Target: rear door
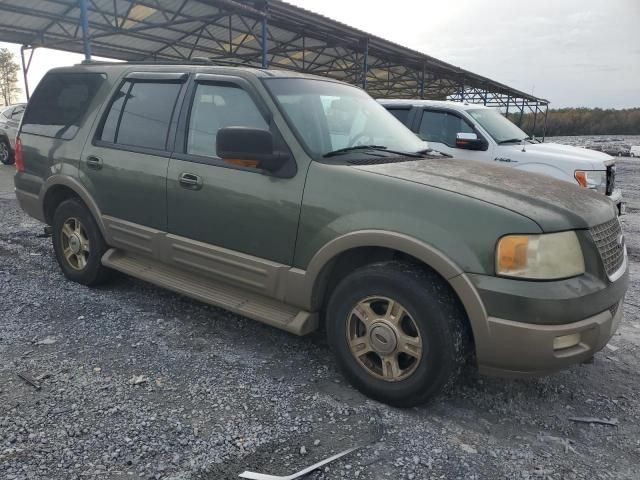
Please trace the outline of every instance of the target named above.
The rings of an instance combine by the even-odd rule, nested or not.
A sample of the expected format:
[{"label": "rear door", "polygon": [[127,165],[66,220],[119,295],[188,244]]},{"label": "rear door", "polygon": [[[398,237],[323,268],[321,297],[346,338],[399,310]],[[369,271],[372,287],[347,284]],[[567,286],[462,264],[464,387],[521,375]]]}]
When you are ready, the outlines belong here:
[{"label": "rear door", "polygon": [[140,72],[128,74],[122,82],[104,110],[93,140],[85,147],[80,165],[81,179],[97,203],[103,215],[108,217],[105,222],[113,235],[117,231],[124,247],[129,247],[151,254],[152,247],[146,239],[143,227],[164,232],[167,228],[166,193],[166,175],[173,143],[171,134],[176,107],[189,74]]},{"label": "rear door", "polygon": [[172,260],[183,266],[187,265],[205,274],[216,276],[263,291],[263,280],[257,279],[250,284],[241,280],[249,277],[261,277],[260,271],[268,271],[281,265],[291,265],[293,257],[304,184],[304,172],[297,169],[293,155],[289,178],[281,178],[270,175],[245,162],[226,161],[216,156],[216,134],[220,128],[234,126],[268,129],[272,132],[276,149],[290,154],[265,103],[249,82],[241,78],[229,76],[198,74],[188,94],[181,116],[174,157],[170,161],[167,178],[169,239],[172,244]]}]

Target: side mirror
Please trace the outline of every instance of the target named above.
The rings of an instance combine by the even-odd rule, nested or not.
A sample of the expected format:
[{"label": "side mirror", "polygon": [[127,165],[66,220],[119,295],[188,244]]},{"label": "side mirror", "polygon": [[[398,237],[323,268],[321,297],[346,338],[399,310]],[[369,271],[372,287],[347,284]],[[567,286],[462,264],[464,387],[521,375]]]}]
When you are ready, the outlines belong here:
[{"label": "side mirror", "polygon": [[275,172],[279,170],[286,164],[289,159],[287,155],[274,152],[273,143],[273,134],[268,130],[233,126],[235,127],[226,127],[219,130],[216,137],[216,152],[217,156],[225,160],[230,160],[251,161],[256,162],[258,168],[271,172]]},{"label": "side mirror", "polygon": [[458,148],[472,150],[488,150],[488,143],[483,139],[478,137],[477,133],[463,133],[461,132],[456,134],[456,147]]}]

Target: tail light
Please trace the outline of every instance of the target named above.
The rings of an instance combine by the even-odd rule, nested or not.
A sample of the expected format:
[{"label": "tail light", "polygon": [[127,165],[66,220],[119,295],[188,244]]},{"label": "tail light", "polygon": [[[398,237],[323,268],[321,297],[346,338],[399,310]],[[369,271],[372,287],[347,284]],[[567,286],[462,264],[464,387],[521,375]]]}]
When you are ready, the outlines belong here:
[{"label": "tail light", "polygon": [[25,169],[24,162],[23,150],[21,140],[18,136],[15,145],[15,152],[14,154],[16,171],[20,172],[24,172]]}]

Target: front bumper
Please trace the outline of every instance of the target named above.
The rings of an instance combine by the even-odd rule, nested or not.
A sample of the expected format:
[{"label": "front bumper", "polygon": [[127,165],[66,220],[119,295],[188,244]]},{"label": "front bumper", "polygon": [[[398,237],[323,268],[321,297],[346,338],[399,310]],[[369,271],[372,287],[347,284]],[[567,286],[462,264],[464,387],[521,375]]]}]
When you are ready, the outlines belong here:
[{"label": "front bumper", "polygon": [[[488,318],[488,325],[495,348],[489,357],[485,357],[479,365],[480,372],[484,374],[513,377],[521,377],[543,375],[553,372],[588,359],[603,348],[616,331],[623,314],[623,300],[619,300],[612,308],[578,322],[560,325],[533,325],[491,317]],[[579,334],[579,342],[574,346],[558,349],[554,348],[554,341],[559,337],[569,336],[575,334]]]},{"label": "front bumper", "polygon": [[[604,347],[616,330],[623,313],[622,303],[628,286],[628,271],[625,260],[624,273],[613,282],[588,274],[564,280],[548,282],[523,281],[484,275],[466,274],[477,295],[477,300],[483,305],[475,315],[471,316],[478,366],[481,373],[517,377],[548,374],[589,358]],[[567,344],[565,336],[573,336],[573,341]]]}]

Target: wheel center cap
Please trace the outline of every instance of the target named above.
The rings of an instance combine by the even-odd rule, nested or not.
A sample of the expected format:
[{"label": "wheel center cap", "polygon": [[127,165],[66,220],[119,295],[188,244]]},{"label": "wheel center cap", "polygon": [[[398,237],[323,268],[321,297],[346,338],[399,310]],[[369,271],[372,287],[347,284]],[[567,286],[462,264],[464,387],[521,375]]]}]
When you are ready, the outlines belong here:
[{"label": "wheel center cap", "polygon": [[397,342],[396,336],[392,328],[384,324],[376,324],[371,328],[369,336],[371,345],[376,352],[386,356],[396,350]]},{"label": "wheel center cap", "polygon": [[78,254],[80,252],[82,245],[82,243],[79,237],[75,234],[74,234],[69,237],[69,246],[72,251],[74,254]]}]

